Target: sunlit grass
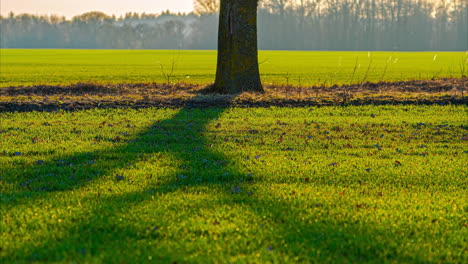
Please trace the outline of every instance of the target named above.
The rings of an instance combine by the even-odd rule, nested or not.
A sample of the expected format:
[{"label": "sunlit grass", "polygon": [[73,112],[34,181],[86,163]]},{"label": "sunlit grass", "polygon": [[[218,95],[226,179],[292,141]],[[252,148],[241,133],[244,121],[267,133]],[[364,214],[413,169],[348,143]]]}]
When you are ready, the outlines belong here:
[{"label": "sunlit grass", "polygon": [[[80,82],[121,83],[159,82],[207,84],[214,81],[216,62],[216,51],[199,51],[121,50],[20,50],[0,49],[0,87],[45,84],[67,84]],[[299,86],[320,85],[331,86],[337,84],[389,81],[428,79],[450,77],[459,78],[468,71],[468,55],[463,52],[314,52],[292,51],[261,51],[259,57],[262,79],[265,84],[287,84]],[[171,70],[174,63],[174,71]]]},{"label": "sunlit grass", "polygon": [[468,196],[466,188],[467,132],[465,106],[366,106],[360,107],[209,109],[94,110],[71,113],[0,113],[0,260],[5,263],[26,262],[67,262],[114,263],[125,259],[130,263],[159,262],[222,262],[278,263],[315,262],[425,262],[466,262]]}]

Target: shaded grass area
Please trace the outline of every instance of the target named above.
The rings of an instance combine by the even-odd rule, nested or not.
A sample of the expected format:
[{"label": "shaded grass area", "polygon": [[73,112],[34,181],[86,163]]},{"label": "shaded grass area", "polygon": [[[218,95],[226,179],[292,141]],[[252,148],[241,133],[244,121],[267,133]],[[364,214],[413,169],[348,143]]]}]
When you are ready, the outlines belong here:
[{"label": "shaded grass area", "polygon": [[5,262],[117,262],[123,260],[140,263],[151,262],[249,262],[254,263],[277,262],[375,262],[465,262],[467,258],[466,245],[468,236],[466,174],[466,106],[390,106],[274,108],[231,108],[232,99],[225,98],[225,107],[198,109],[112,109],[63,112],[0,113],[0,206],[0,259]]},{"label": "shaded grass area", "polygon": [[391,82],[367,83],[327,87],[323,86],[300,87],[288,86],[276,86],[270,85],[265,87],[266,92],[262,94],[256,93],[243,93],[235,95],[203,94],[206,88],[200,85],[186,84],[171,85],[152,83],[145,83],[133,84],[129,83],[113,84],[82,83],[58,86],[48,85],[11,87],[0,89],[0,111],[27,111],[78,110],[98,108],[138,108],[159,107],[174,108],[187,107],[194,108],[217,107],[269,107],[273,106],[304,107],[309,106],[405,104],[437,104],[441,105],[454,104],[466,104],[465,90],[468,83],[465,79],[440,79],[434,80]]},{"label": "shaded grass area", "polygon": [[[93,82],[103,84],[154,82],[171,84],[188,83],[206,85],[214,81],[216,65],[216,51],[169,50],[29,50],[0,49],[0,87],[19,86],[33,86],[46,84],[67,85],[80,82],[85,83]],[[392,81],[425,80],[444,78],[460,78],[468,75],[468,54],[464,52],[328,52],[306,51],[259,51],[259,57],[262,82],[268,85],[319,86],[328,86],[368,82]]]}]

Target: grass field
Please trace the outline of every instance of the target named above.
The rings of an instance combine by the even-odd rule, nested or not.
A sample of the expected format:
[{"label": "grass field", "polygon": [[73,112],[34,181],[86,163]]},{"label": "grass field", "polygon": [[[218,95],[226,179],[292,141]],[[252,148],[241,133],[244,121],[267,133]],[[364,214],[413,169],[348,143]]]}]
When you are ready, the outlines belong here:
[{"label": "grass field", "polygon": [[128,263],[288,263],[367,263],[466,263],[468,238],[467,151],[466,106],[362,106],[358,107],[286,108],[239,108],[111,110],[94,110],[74,112],[59,112],[0,113],[0,263],[50,262],[115,263],[124,260]]},{"label": "grass field", "polygon": [[[214,51],[4,50],[0,52],[0,104],[0,263],[373,263],[468,263],[468,208],[467,173],[468,133],[464,75],[468,75],[468,54],[441,52],[412,53],[392,52],[308,52],[260,51],[261,71],[267,94],[244,93],[237,96],[201,95],[200,90],[214,79],[216,56]],[[330,87],[336,84],[444,78],[454,79]],[[41,84],[61,86],[17,87]]]},{"label": "grass field", "polygon": [[[68,84],[80,82],[114,83],[167,82],[182,82],[198,84],[207,84],[214,81],[216,58],[216,51],[159,51],[153,50],[145,51],[123,50],[17,50],[1,49],[0,54],[0,87],[45,84]],[[350,83],[427,79],[450,77],[460,78],[463,72],[467,76],[468,68],[468,54],[463,52],[306,52],[284,51],[261,51],[259,57],[261,74],[264,84],[289,84],[298,86],[346,84]]]}]

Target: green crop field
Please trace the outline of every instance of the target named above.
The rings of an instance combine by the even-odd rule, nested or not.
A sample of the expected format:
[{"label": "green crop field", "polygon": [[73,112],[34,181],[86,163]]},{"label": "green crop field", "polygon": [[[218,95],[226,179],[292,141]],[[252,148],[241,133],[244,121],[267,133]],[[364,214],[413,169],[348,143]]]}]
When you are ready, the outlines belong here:
[{"label": "green crop field", "polygon": [[[0,54],[0,87],[45,84],[67,84],[81,82],[114,83],[124,83],[159,82],[207,84],[214,81],[216,58],[216,51],[164,51],[150,50],[146,51],[126,50],[17,50],[1,49]],[[463,52],[309,52],[283,51],[261,51],[259,57],[262,79],[265,84],[288,84],[298,86],[346,84],[351,83],[428,79],[450,77],[458,78],[468,73],[468,54]]]},{"label": "green crop field", "polygon": [[468,238],[467,145],[466,106],[413,106],[385,106],[281,108],[133,109],[12,113],[0,113],[0,263],[58,262],[98,263],[200,263],[466,263]]}]

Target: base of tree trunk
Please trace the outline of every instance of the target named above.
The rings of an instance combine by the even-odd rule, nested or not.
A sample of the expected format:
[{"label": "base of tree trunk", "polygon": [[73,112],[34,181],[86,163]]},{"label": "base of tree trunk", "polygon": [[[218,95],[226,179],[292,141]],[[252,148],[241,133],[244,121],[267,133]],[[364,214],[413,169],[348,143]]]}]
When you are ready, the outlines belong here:
[{"label": "base of tree trunk", "polygon": [[215,84],[211,84],[200,91],[201,94],[239,94],[243,92],[265,93],[265,92],[261,84],[259,85],[246,85],[230,87],[228,86],[218,86]]},{"label": "base of tree trunk", "polygon": [[252,92],[264,92],[261,82],[259,71],[258,56],[257,31],[257,10],[258,0],[222,0],[220,3],[220,10],[218,40],[218,56],[215,83],[207,90],[213,93],[226,94],[237,94],[245,91]]}]

